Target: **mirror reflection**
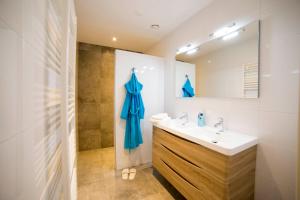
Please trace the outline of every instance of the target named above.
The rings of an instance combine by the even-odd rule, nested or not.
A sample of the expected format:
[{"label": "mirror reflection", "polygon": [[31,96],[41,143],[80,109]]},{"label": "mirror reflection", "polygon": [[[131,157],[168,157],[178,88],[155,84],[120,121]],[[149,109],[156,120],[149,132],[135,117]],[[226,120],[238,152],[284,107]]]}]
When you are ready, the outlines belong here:
[{"label": "mirror reflection", "polygon": [[210,35],[210,40],[202,45],[196,46],[189,44],[179,49],[176,58],[176,97],[218,97],[241,98],[258,98],[259,90],[258,92],[259,81],[258,77],[259,61],[259,22],[257,21],[240,28],[236,28],[234,23],[215,32]]}]

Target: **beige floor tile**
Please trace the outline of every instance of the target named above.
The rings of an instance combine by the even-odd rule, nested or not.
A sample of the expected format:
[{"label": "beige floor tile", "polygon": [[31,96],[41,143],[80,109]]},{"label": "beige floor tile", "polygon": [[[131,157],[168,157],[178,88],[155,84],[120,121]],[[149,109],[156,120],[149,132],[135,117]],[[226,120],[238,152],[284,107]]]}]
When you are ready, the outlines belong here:
[{"label": "beige floor tile", "polygon": [[114,164],[115,160],[113,147],[109,148],[106,148],[88,151],[79,152],[78,159],[78,200],[173,200],[173,197],[168,192],[152,174],[152,168],[146,168],[137,171],[136,177],[133,181],[126,180],[122,180],[121,176],[116,176]]}]

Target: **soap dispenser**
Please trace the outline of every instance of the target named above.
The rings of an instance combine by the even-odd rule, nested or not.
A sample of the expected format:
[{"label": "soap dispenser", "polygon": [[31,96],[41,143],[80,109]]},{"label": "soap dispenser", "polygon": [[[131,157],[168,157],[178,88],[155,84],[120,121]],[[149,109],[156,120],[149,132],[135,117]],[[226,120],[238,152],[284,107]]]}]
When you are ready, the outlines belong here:
[{"label": "soap dispenser", "polygon": [[200,112],[198,114],[198,126],[200,127],[204,127],[206,125],[205,122],[205,117],[204,113]]}]

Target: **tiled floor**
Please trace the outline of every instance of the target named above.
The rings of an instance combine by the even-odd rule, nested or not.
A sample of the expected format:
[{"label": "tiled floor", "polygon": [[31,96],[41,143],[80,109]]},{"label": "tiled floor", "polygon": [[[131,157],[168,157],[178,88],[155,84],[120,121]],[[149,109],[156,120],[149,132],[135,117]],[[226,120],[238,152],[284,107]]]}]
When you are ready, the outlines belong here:
[{"label": "tiled floor", "polygon": [[114,169],[114,148],[105,148],[102,149],[80,152],[78,156],[78,200],[172,200],[174,199],[169,193],[152,174],[153,169],[149,168],[138,170],[136,177],[133,181],[123,180],[119,174],[117,177]]}]

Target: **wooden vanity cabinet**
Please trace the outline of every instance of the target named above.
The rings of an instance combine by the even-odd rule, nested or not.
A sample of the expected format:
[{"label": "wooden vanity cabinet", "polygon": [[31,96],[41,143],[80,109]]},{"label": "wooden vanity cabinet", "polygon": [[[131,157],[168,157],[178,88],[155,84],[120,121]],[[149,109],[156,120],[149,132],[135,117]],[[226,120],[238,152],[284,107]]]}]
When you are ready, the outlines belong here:
[{"label": "wooden vanity cabinet", "polygon": [[227,156],[190,141],[174,135],[157,127],[153,127],[153,167],[175,187],[182,195],[188,199],[203,200],[217,200],[222,199],[229,200],[243,200],[254,199],[255,168],[256,162],[256,145],[237,154],[232,156]]}]

